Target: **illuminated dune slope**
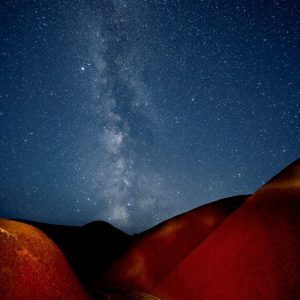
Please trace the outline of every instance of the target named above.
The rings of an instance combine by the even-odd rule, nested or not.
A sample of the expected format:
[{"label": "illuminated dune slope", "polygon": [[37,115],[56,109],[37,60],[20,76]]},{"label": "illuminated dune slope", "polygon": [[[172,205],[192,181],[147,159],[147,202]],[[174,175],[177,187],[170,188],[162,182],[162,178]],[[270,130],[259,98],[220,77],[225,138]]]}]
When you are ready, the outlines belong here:
[{"label": "illuminated dune slope", "polygon": [[98,284],[119,287],[125,287],[149,293],[163,299],[231,299],[300,299],[300,164],[298,160],[244,201],[239,198],[237,206],[230,210],[225,209],[235,199],[226,199],[197,209],[168,221],[141,236],[140,240],[99,279]]},{"label": "illuminated dune slope", "polygon": [[44,234],[40,231],[32,226],[22,223],[4,219],[0,219],[0,298],[4,300],[9,299],[28,299],[32,300],[37,299],[89,299],[88,296],[71,270],[63,255],[53,242]]},{"label": "illuminated dune slope", "polygon": [[236,209],[246,200],[248,196],[237,196],[205,205],[183,214],[166,221],[151,229],[143,233],[133,244],[129,251],[113,264],[110,268],[100,280],[102,282],[109,285],[112,283],[121,286],[150,292],[156,286],[167,276],[178,263],[188,255],[220,225],[225,219],[229,215]]}]

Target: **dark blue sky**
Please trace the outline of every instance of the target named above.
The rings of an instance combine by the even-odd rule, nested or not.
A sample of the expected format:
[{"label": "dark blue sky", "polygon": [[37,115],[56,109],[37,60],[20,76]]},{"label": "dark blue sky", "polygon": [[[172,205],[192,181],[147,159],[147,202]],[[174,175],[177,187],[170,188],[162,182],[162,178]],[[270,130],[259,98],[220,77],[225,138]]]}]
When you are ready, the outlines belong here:
[{"label": "dark blue sky", "polygon": [[0,2],[0,50],[1,187],[0,214],[5,217],[24,218],[63,224],[81,224],[98,219],[105,220],[126,231],[131,232],[142,230],[172,216],[218,198],[254,192],[259,186],[300,155],[300,2],[279,0],[233,1],[145,1],[107,0],[81,1],[5,0]]}]

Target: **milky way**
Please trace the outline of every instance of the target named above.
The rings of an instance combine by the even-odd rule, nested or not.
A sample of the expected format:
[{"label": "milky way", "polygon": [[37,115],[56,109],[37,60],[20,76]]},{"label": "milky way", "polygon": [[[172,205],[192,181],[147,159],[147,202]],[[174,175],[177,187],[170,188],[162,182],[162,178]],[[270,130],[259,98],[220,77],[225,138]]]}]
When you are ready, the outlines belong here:
[{"label": "milky way", "polygon": [[299,156],[300,142],[299,100],[300,96],[299,53],[299,1],[196,1],[188,3],[183,1],[127,1],[123,0],[75,1],[1,1],[1,81],[1,192],[0,213],[5,217],[24,218],[63,224],[80,224],[99,219],[107,221],[128,232],[136,232],[150,227],[165,219],[210,201],[238,194],[250,193]]},{"label": "milky way", "polygon": [[[141,219],[147,220],[155,215],[156,222],[163,219],[160,202],[165,207],[164,191],[162,186],[156,187],[154,182],[158,183],[159,173],[150,168],[138,170],[135,163],[138,158],[137,149],[140,143],[138,135],[142,132],[141,126],[155,134],[159,131],[162,123],[149,94],[147,86],[141,79],[144,66],[143,60],[137,55],[134,43],[134,35],[136,31],[129,18],[126,14],[127,6],[123,3],[115,1],[108,4],[105,9],[93,7],[83,10],[82,21],[89,20],[88,29],[83,32],[80,27],[78,33],[80,37],[83,33],[88,35],[88,46],[90,53],[87,65],[82,67],[82,72],[91,69],[91,83],[87,86],[92,87],[91,97],[86,100],[91,101],[90,115],[95,119],[97,126],[87,138],[85,153],[93,153],[92,160],[89,156],[90,167],[84,165],[82,169],[89,178],[87,187],[93,195],[94,204],[104,203],[104,209],[93,218],[104,218],[108,221],[120,227],[129,227],[133,225],[132,215],[138,214]],[[98,141],[100,147],[96,149],[88,147],[91,141]],[[133,126],[137,126],[135,135]],[[127,31],[128,26],[133,32]]]}]

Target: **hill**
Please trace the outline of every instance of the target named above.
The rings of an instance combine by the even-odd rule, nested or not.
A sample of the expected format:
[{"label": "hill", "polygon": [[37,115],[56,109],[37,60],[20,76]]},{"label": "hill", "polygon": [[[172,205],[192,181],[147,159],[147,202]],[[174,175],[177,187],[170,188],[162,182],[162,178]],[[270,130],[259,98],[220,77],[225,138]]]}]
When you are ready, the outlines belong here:
[{"label": "hill", "polygon": [[298,160],[263,186],[251,196],[243,196],[225,199],[203,206],[167,221],[141,235],[121,258],[114,262],[107,271],[99,276],[95,289],[101,288],[108,296],[124,292],[122,288],[128,288],[128,300],[132,291],[143,292],[165,300],[196,299],[229,299],[300,299],[300,161]]},{"label": "hill", "polygon": [[120,256],[130,244],[133,238],[115,227],[106,222],[100,221],[95,221],[82,226],[74,226],[56,225],[26,220],[17,220],[17,221],[31,225],[45,233],[60,249],[64,254],[67,260],[78,278],[85,286],[89,286],[98,274],[104,272],[108,266]]}]

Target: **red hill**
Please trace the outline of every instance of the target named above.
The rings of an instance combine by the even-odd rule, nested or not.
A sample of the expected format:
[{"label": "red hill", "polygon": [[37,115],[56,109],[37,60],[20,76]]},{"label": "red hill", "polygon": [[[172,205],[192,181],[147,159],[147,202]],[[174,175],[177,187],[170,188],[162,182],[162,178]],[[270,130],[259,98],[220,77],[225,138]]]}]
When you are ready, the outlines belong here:
[{"label": "red hill", "polygon": [[32,226],[22,223],[4,219],[0,219],[0,253],[1,257],[0,264],[0,291],[1,299],[41,299],[48,300],[59,299],[90,299],[82,287],[69,266],[60,250],[57,247],[47,236],[37,229]]},{"label": "red hill", "polygon": [[127,296],[134,291],[139,291],[154,295],[162,299],[250,299],[300,299],[300,164],[298,160],[251,196],[226,199],[204,206],[165,222],[149,231],[144,233],[126,253],[123,257],[116,261],[106,273],[99,278],[98,285],[109,294],[125,293],[123,288],[129,288]]}]

